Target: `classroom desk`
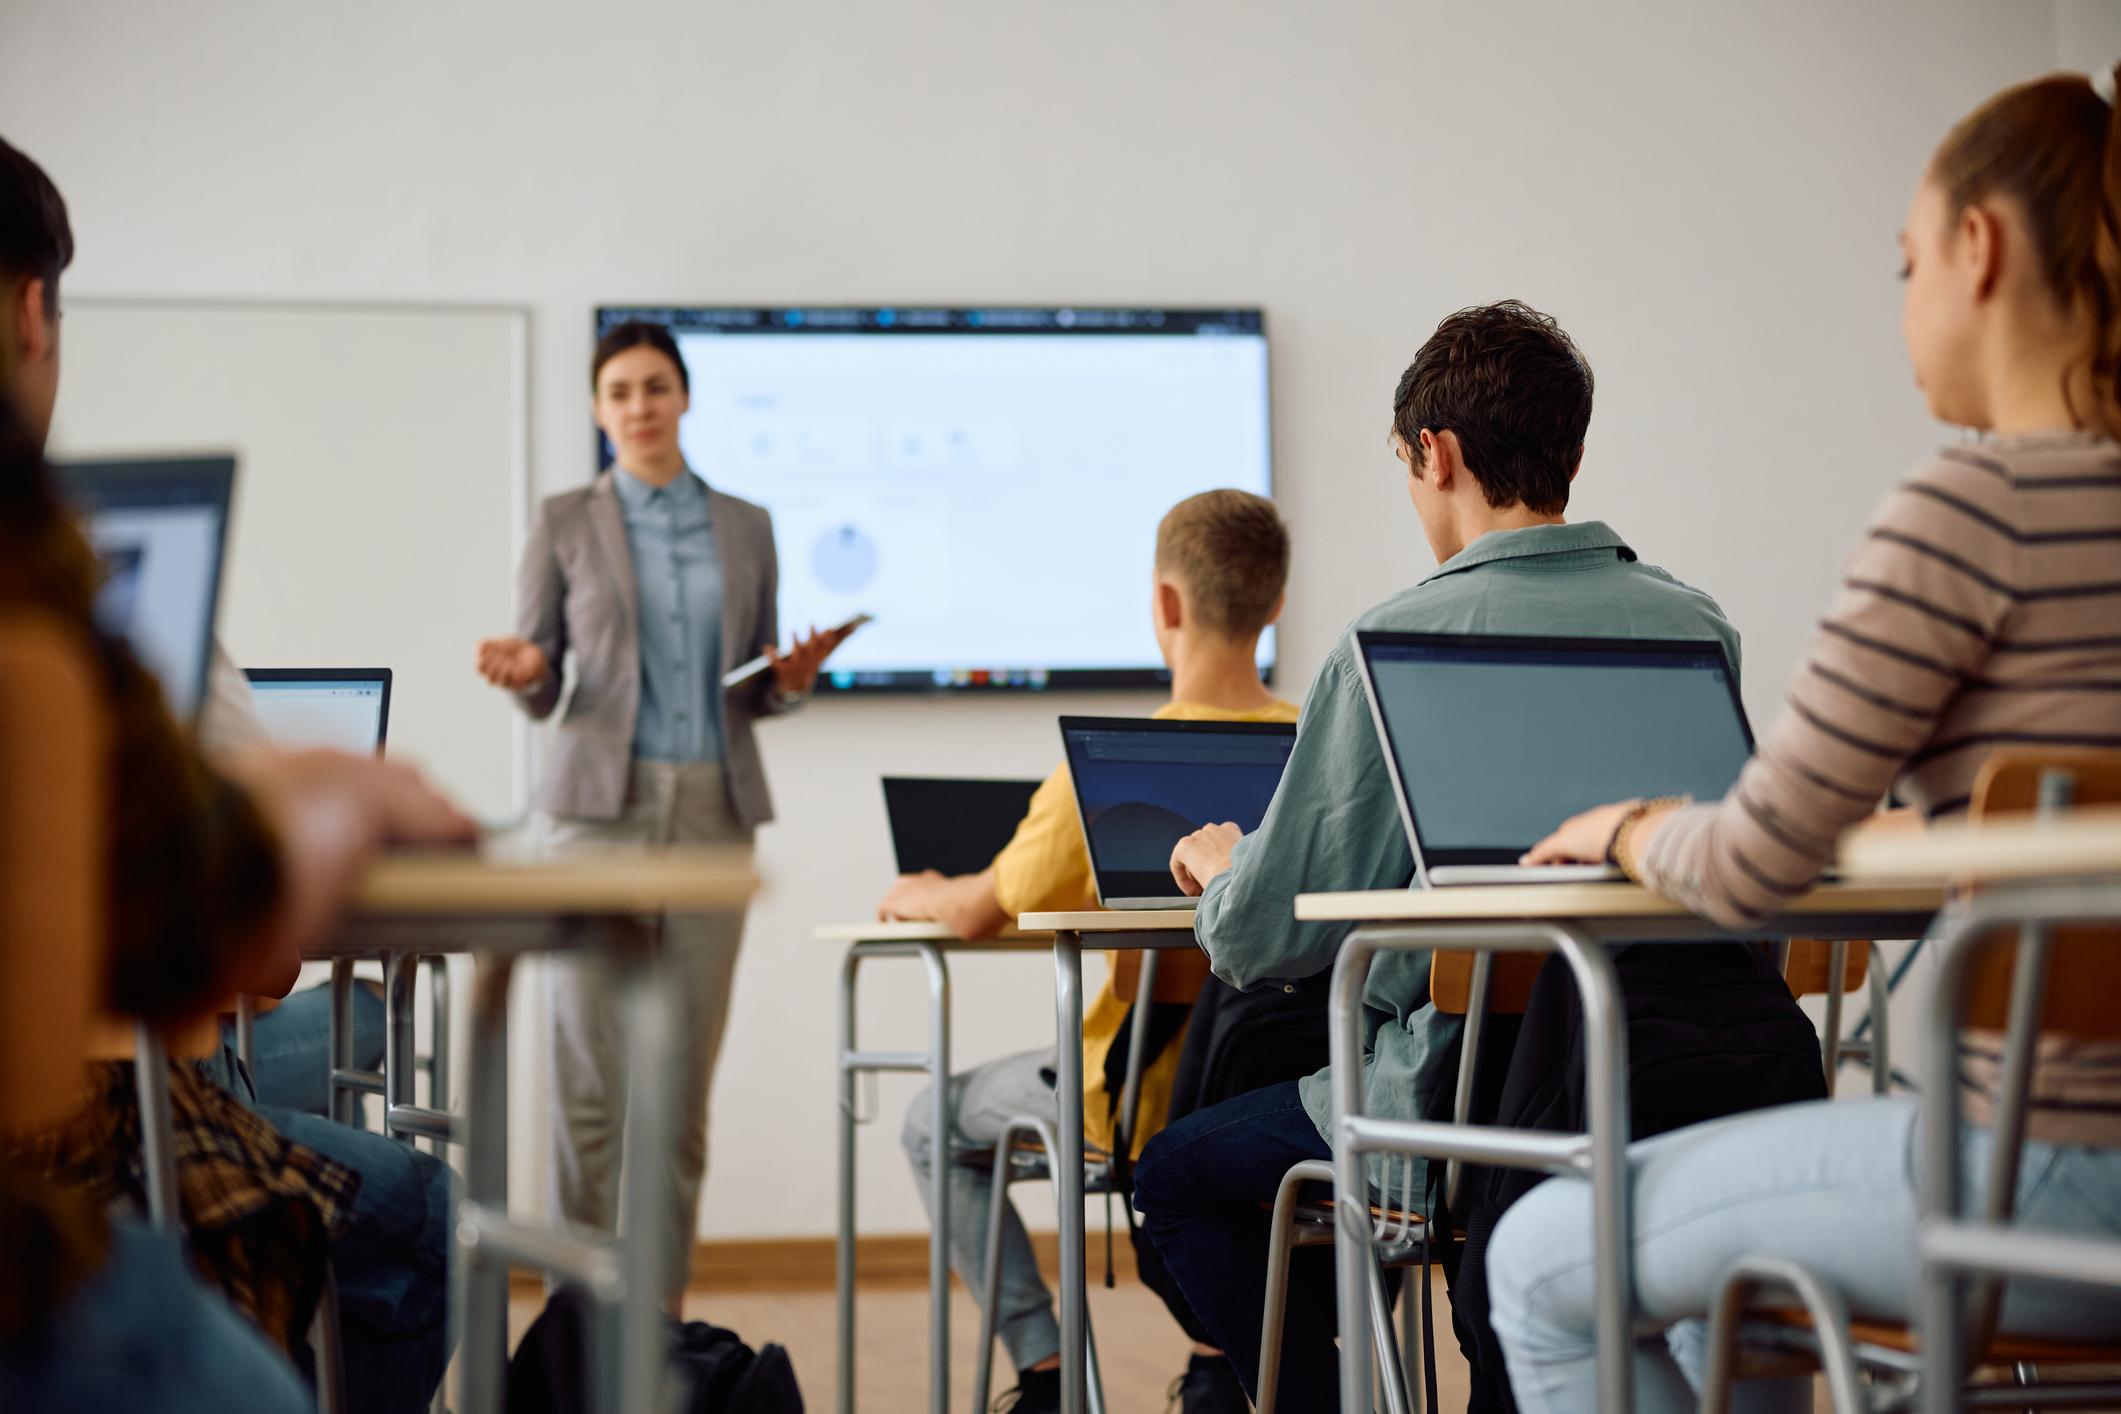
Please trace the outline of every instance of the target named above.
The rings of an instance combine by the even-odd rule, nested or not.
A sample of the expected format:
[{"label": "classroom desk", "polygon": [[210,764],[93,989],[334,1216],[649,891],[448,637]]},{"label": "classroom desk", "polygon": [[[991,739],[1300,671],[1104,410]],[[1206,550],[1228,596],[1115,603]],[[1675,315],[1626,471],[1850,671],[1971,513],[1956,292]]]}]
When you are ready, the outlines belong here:
[{"label": "classroom desk", "polygon": [[1061,1414],[1087,1414],[1089,1399],[1083,1101],[1084,1091],[1082,955],[1083,950],[1162,950],[1195,948],[1192,910],[1025,913],[1017,921],[1024,932],[1051,932],[1056,972],[1056,1027],[1059,1154],[1051,1164],[1058,1211],[1060,1283],[1058,1318],[1061,1336]]},{"label": "classroom desk", "polygon": [[[1731,933],[1634,884],[1595,883],[1398,890],[1298,895],[1294,911],[1299,920],[1356,922],[1336,961],[1329,1004],[1330,1052],[1333,1068],[1336,1194],[1367,1193],[1366,1155],[1372,1151],[1419,1152],[1431,1157],[1586,1174],[1593,1184],[1602,1409],[1632,1411],[1632,1329],[1625,1149],[1629,1133],[1625,1012],[1607,944],[1644,941],[1713,941],[1797,936],[1830,939],[1920,936],[1944,898],[1936,883],[1823,886],[1791,901],[1785,913],[1743,933]],[[1589,1131],[1579,1135],[1370,1118],[1363,1114],[1361,995],[1371,960],[1378,951],[1436,949],[1559,951],[1573,973],[1584,1003]],[[1343,1407],[1347,1414],[1368,1414],[1372,1359],[1368,1324],[1357,1315],[1366,1299],[1367,1204],[1345,1204],[1336,1253]]]},{"label": "classroom desk", "polygon": [[557,861],[516,860],[470,851],[404,851],[384,855],[370,867],[338,929],[304,955],[313,959],[404,958],[462,952],[476,955],[463,1196],[457,1206],[452,1267],[456,1308],[462,1312],[460,1407],[467,1414],[499,1414],[506,1361],[508,1269],[512,1261],[541,1266],[579,1281],[620,1314],[593,1367],[592,1408],[660,1414],[667,1371],[661,1288],[665,1269],[661,1223],[635,1221],[619,1239],[510,1218],[507,1211],[507,992],[514,961],[526,951],[600,950],[621,975],[632,1094],[624,1141],[622,1206],[633,1214],[660,1212],[664,1153],[677,1130],[666,1075],[674,1029],[661,979],[657,919],[662,912],[728,913],[743,910],[758,887],[748,848],[674,847],[647,854],[614,854]]},{"label": "classroom desk", "polygon": [[[1936,936],[1940,973],[1929,1007],[1932,1036],[1950,1036],[1958,1027],[1972,975],[1986,944],[2002,936],[2039,937],[2051,925],[2121,920],[2121,808],[2089,807],[2049,820],[2013,819],[1846,841],[1839,866],[1849,879],[1935,879],[1982,886],[1954,901],[1939,918]],[[1954,1414],[1964,1404],[1959,1374],[1969,1345],[1969,1310],[1988,1300],[1981,1277],[2005,1273],[2121,1286],[2121,1241],[2026,1232],[1999,1221],[1993,1207],[1975,1220],[1959,1215],[1964,1180],[1956,1138],[1961,1112],[1956,1047],[1932,1044],[1922,1090],[1924,1106],[1943,1104],[1944,1113],[1925,1115],[1920,1250],[1923,1261],[1920,1317],[1923,1339],[1925,1407],[1929,1414]],[[2014,1003],[2001,1076],[2018,1075],[2018,1092],[1996,1099],[1996,1127],[2005,1128],[2010,1110],[2023,1106],[2031,1065],[2020,1056],[2033,1045],[2032,1008]],[[2024,946],[2016,965],[2019,985],[2030,975]]]},{"label": "classroom desk", "polygon": [[[930,1414],[947,1414],[949,1391],[949,1267],[948,1236],[950,1009],[947,955],[953,952],[1003,953],[1047,950],[1048,939],[1011,929],[991,941],[965,942],[939,922],[871,922],[815,928],[814,939],[848,945],[840,977],[836,1058],[840,1089],[837,1250],[837,1414],[854,1414],[855,1130],[858,1123],[857,1076],[889,1071],[927,1073],[934,1105],[930,1242]],[[928,984],[929,1049],[915,1052],[864,1052],[857,1048],[855,1010],[857,978],[864,960],[914,957],[924,961]]]}]

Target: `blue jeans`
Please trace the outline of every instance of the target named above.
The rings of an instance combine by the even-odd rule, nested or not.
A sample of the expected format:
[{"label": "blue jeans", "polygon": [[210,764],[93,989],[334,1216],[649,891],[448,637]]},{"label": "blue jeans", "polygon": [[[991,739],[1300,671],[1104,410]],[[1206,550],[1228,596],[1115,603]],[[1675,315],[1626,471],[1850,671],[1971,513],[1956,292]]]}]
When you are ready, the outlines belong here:
[{"label": "blue jeans", "polygon": [[[1303,1108],[1295,1081],[1250,1092],[1186,1116],[1165,1128],[1146,1146],[1137,1169],[1134,1201],[1157,1252],[1255,1402],[1272,1201],[1287,1170],[1298,1161],[1330,1158],[1330,1149]],[[1339,1409],[1334,1278],[1331,1248],[1313,1247],[1292,1251],[1278,1400],[1284,1412]]]},{"label": "blue jeans", "polygon": [[281,1352],[221,1298],[191,1274],[177,1235],[157,1233],[136,1222],[115,1222],[109,1259],[53,1316],[47,1340],[36,1351],[0,1351],[0,1408],[15,1414],[99,1414],[152,1409],[161,1414],[306,1414],[316,1406],[307,1386]]},{"label": "blue jeans", "polygon": [[[426,1408],[443,1375],[449,1355],[448,1284],[454,1175],[446,1164],[401,1142],[296,1110],[265,1104],[251,1107],[284,1136],[355,1170],[363,1179],[348,1220],[329,1249],[339,1295],[348,1400],[352,1409],[413,1413]],[[248,1104],[254,1093],[227,1046],[208,1064],[225,1088]]]},{"label": "blue jeans", "polygon": [[[328,1057],[330,988],[328,984],[293,993],[274,1010],[258,1014],[253,1021],[253,1042],[256,1065],[253,1080],[256,1102],[328,1118]],[[373,1071],[381,1068],[385,1036],[385,1002],[370,981],[357,981],[351,989],[353,1067]],[[232,1049],[236,1039],[232,1023],[223,1023],[223,1043]],[[365,1123],[357,1107],[357,1126]]]},{"label": "blue jeans", "polygon": [[[1919,1105],[1905,1097],[1792,1105],[1697,1125],[1630,1145],[1637,1311],[1672,1325],[1665,1338],[1637,1345],[1636,1408],[1649,1411],[1692,1410],[1704,1360],[1701,1323],[1716,1280],[1731,1259],[1750,1252],[1803,1261],[1840,1286],[1854,1314],[1907,1320],[1919,1281],[1914,1239],[1919,1210]],[[1559,1177],[1535,1188],[1503,1215],[1488,1250],[1493,1325],[1503,1349],[1517,1403],[1526,1414],[1596,1410],[1596,1350],[1589,1184]],[[2015,1220],[2033,1228],[2121,1237],[2121,1152],[2034,1144],[2025,1146]],[[2015,1279],[2008,1285],[2002,1320],[2005,1329],[2059,1336],[2110,1336],[2121,1330],[2121,1290]],[[1809,1405],[1810,1380],[1761,1382],[1748,1402],[1755,1409],[1802,1410]],[[1969,1190],[1983,1191],[1990,1132],[1968,1127],[1961,1146]]]}]

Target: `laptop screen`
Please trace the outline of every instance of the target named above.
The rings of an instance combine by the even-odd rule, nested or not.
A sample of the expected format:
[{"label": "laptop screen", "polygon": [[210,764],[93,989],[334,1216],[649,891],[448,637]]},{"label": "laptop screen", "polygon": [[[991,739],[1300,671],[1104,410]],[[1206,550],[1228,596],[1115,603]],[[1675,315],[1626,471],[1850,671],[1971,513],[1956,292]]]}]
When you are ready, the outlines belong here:
[{"label": "laptop screen", "polygon": [[204,698],[221,578],[221,568],[234,470],[232,457],[141,461],[74,462],[54,467],[63,493],[84,517],[84,532],[106,568],[94,610],[104,631],[126,639],[143,665],[159,679],[174,716],[190,722]]},{"label": "laptop screen", "polygon": [[1751,735],[1720,645],[1713,640],[1575,639],[1363,632],[1358,635],[1379,723],[1424,866],[1511,863],[1568,817],[1592,806],[1639,796],[1687,795],[1709,801],[1725,794],[1752,752]]},{"label": "laptop screen", "polygon": [[246,669],[258,713],[274,745],[287,750],[327,747],[355,754],[382,754],[386,736],[392,674],[388,669],[319,670],[309,669]]},{"label": "laptop screen", "polygon": [[1101,900],[1111,907],[1115,900],[1173,899],[1181,896],[1168,866],[1177,840],[1208,823],[1233,822],[1248,834],[1257,829],[1277,787],[1294,742],[1295,724],[1061,717],[1060,721],[1069,765]]},{"label": "laptop screen", "polygon": [[979,873],[987,868],[1015,834],[1041,781],[1018,780],[886,777],[882,782],[899,873],[913,874],[932,869],[949,876]]}]

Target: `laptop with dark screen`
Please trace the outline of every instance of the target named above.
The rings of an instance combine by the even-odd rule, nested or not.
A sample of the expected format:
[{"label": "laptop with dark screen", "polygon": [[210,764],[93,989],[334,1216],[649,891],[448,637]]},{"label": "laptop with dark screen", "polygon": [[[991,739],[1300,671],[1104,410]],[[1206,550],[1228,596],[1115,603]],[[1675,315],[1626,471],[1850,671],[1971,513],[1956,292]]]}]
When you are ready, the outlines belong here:
[{"label": "laptop with dark screen", "polygon": [[1593,806],[1637,797],[1686,796],[1713,801],[1732,787],[1754,746],[1736,683],[1719,641],[1405,633],[1363,630],[1355,635],[1373,717],[1421,885],[1551,882],[1618,877],[1605,865],[1519,866],[1517,859],[1569,817]]},{"label": "laptop with dark screen", "polygon": [[948,876],[980,873],[1013,838],[1040,780],[884,777],[882,783],[899,873],[916,874],[931,869]]},{"label": "laptop with dark screen", "polygon": [[1060,725],[1100,902],[1108,909],[1192,908],[1198,901],[1181,894],[1169,868],[1170,853],[1181,838],[1210,823],[1233,822],[1248,834],[1257,830],[1280,780],[1295,739],[1296,724],[1213,721],[1061,717]]}]

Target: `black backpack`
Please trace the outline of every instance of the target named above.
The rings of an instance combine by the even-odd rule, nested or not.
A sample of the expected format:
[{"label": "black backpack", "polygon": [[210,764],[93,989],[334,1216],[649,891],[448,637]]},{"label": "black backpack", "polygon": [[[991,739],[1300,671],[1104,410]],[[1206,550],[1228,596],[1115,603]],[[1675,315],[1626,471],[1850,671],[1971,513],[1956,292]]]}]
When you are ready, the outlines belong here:
[{"label": "black backpack", "polygon": [[[803,1414],[804,1404],[785,1348],[772,1343],[755,1352],[732,1331],[702,1322],[670,1322],[671,1360],[689,1391],[680,1407],[684,1414]],[[568,1287],[556,1292],[522,1339],[508,1367],[504,1407],[508,1414],[587,1414],[585,1334],[596,1307],[577,1289]]]}]

